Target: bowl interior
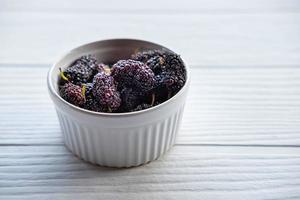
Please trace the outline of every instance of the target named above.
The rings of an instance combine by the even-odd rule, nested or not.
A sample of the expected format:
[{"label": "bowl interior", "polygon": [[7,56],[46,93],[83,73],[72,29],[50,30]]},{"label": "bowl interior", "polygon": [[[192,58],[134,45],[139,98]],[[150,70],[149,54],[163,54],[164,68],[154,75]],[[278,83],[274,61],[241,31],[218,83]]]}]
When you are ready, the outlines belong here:
[{"label": "bowl interior", "polygon": [[98,61],[107,64],[112,64],[122,59],[129,59],[131,55],[137,51],[156,49],[161,50],[163,49],[171,51],[170,50],[160,45],[153,43],[145,41],[129,39],[115,39],[111,40],[106,40],[90,43],[79,47],[72,50],[64,56],[55,64],[50,72],[51,80],[51,84],[54,88],[57,93],[59,92],[58,86],[59,76],[59,68],[64,69],[71,65],[75,60],[84,55],[92,54],[96,57]]}]

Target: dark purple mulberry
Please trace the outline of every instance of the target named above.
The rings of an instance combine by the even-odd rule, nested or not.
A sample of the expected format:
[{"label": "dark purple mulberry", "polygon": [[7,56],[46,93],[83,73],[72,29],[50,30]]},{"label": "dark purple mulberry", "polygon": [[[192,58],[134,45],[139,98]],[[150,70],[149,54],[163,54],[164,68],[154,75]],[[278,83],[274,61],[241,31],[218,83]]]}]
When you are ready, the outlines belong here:
[{"label": "dark purple mulberry", "polygon": [[86,83],[85,99],[86,99],[84,106],[84,108],[92,111],[101,112],[106,112],[108,111],[106,107],[103,107],[95,97],[93,94],[92,89],[93,91],[93,85],[92,83],[88,83],[87,85]]},{"label": "dark purple mulberry", "polygon": [[147,50],[149,51],[145,51],[134,53],[136,54],[131,55],[131,58],[134,60],[140,61],[144,63],[145,63],[150,59],[153,57],[157,56],[162,57],[163,57],[166,51],[160,50]]},{"label": "dark purple mulberry", "polygon": [[81,87],[73,84],[69,82],[69,83],[64,84],[60,89],[60,93],[61,97],[70,103],[76,106],[80,106],[79,107],[83,106],[85,102],[85,98],[83,94],[82,89]]},{"label": "dark purple mulberry", "polygon": [[179,55],[175,54],[170,54],[165,58],[166,66],[166,70],[160,74],[162,82],[160,82],[164,85],[174,94],[180,90],[184,85],[186,80],[186,73],[183,61],[182,60]]},{"label": "dark purple mulberry", "polygon": [[167,72],[163,72],[155,77],[156,79],[156,90],[159,90],[165,87],[169,91],[173,94],[180,90],[183,86],[185,82],[185,79],[183,74],[181,74],[177,75],[176,72],[168,71]]},{"label": "dark purple mulberry", "polygon": [[178,54],[172,53],[168,53],[165,58],[166,70],[169,71],[174,71],[177,75],[179,74],[183,74],[185,78],[185,66],[183,61]]},{"label": "dark purple mulberry", "polygon": [[146,64],[155,74],[156,75],[166,70],[166,65],[165,58],[162,56],[153,56],[155,57],[151,57],[146,63]]},{"label": "dark purple mulberry", "polygon": [[95,75],[95,76],[93,80],[93,94],[102,106],[106,107],[109,109],[113,111],[118,109],[121,103],[121,100],[119,92],[117,90],[116,86],[114,82],[114,78],[102,72]]},{"label": "dark purple mulberry", "polygon": [[165,51],[160,54],[155,56],[153,56],[150,58],[145,62],[155,73],[155,75],[165,71],[176,71],[176,73],[181,72],[179,73],[184,72],[184,64],[182,60],[179,55],[176,54],[168,51]]},{"label": "dark purple mulberry", "polygon": [[125,112],[132,110],[134,108],[140,103],[141,99],[141,93],[137,91],[132,89],[133,88],[125,88],[121,91],[120,95],[121,94],[122,103],[121,108],[122,111]]},{"label": "dark purple mulberry", "polygon": [[176,54],[171,52],[165,52],[159,56],[155,56],[151,58],[146,62],[149,67],[155,72],[156,76],[155,78],[156,80],[155,88],[156,92],[160,92],[163,88],[167,88],[169,95],[173,95],[177,92],[182,88],[184,84],[186,79],[186,75],[183,61],[182,60],[179,55]]},{"label": "dark purple mulberry", "polygon": [[83,56],[75,61],[75,62],[64,71],[64,75],[68,78],[69,81],[75,84],[80,85],[83,83],[86,83],[92,80],[96,72],[97,74],[97,61],[93,56],[89,55],[87,56]]},{"label": "dark purple mulberry", "polygon": [[133,60],[121,60],[114,64],[112,68],[111,74],[117,82],[120,89],[122,89],[126,87],[131,87],[137,90],[143,91],[147,91],[153,88],[155,81],[155,76],[153,72],[148,66],[141,62]]}]

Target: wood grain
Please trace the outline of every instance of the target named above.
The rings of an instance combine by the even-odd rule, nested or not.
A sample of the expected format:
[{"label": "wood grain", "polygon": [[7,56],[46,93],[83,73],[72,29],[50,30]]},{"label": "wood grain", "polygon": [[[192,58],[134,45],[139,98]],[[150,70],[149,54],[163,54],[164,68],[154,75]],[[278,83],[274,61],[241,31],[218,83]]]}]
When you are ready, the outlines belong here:
[{"label": "wood grain", "polygon": [[0,12],[0,43],[3,51],[0,51],[0,63],[42,64],[48,64],[52,63],[65,52],[81,44],[93,41],[110,38],[135,38],[153,41],[164,45],[181,54],[190,65],[213,66],[230,66],[234,65],[239,66],[298,65],[300,61],[300,40],[299,36],[300,30],[300,13],[271,13],[267,15],[262,13],[240,14],[236,13],[222,14],[214,14],[196,13],[187,15],[183,13],[175,15],[164,14],[154,15],[124,13],[124,14],[97,13],[81,14],[65,13],[21,12]]},{"label": "wood grain", "polygon": [[[182,127],[177,142],[179,144],[213,144],[256,145],[300,145],[300,69],[299,67],[259,67],[255,68],[223,67],[192,67],[192,82],[186,107]],[[61,133],[54,108],[47,93],[46,76],[49,66],[34,67],[10,66],[3,65],[0,69],[0,91],[1,95],[0,108],[2,117],[0,123],[0,144],[62,144]]]},{"label": "wood grain", "polygon": [[[0,186],[0,199],[10,200],[25,199],[51,199],[60,200],[93,199],[163,200],[167,199],[262,200],[300,200],[300,56],[300,3],[296,0],[230,0],[226,1],[214,0],[185,1],[173,0],[160,1],[156,0],[146,3],[136,0],[119,1],[39,0],[0,0]],[[105,168],[88,164],[73,156],[63,145],[60,129],[52,103],[47,93],[46,74],[50,65],[65,52],[83,43],[115,37],[144,39],[160,43],[181,54],[192,69],[192,81],[181,130],[175,147],[159,160],[137,168],[121,169]]]},{"label": "wood grain", "polygon": [[63,147],[18,147],[10,146],[8,147],[0,147],[0,198],[5,199],[31,198],[46,199],[61,199],[65,198],[74,199],[96,199],[100,198],[121,199],[180,199],[184,197],[190,199],[200,197],[206,199],[245,199],[295,199],[300,198],[300,171],[299,167],[300,163],[299,148],[277,148],[267,147],[263,148],[243,147],[236,148],[226,147],[176,146],[165,156],[154,162],[137,168],[117,169],[103,168],[91,165],[81,161],[72,155]]}]

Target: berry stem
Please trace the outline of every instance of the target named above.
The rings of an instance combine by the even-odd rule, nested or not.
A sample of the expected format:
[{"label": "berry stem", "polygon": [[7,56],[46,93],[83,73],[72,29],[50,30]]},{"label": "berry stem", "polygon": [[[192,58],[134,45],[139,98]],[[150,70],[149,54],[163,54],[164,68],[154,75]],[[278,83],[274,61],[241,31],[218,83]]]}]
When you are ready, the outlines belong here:
[{"label": "berry stem", "polygon": [[160,65],[163,65],[165,62],[165,60],[161,57],[159,57],[159,61]]},{"label": "berry stem", "polygon": [[112,110],[110,107],[109,108],[108,106],[108,110],[111,114]]},{"label": "berry stem", "polygon": [[65,76],[63,70],[62,72],[61,68],[59,68],[60,72],[60,76],[63,80],[68,81],[69,81],[67,77]]},{"label": "berry stem", "polygon": [[84,83],[82,86],[82,95],[84,98],[85,100],[86,98],[86,85]]},{"label": "berry stem", "polygon": [[151,106],[153,106],[155,101],[155,93],[152,93]]},{"label": "berry stem", "polygon": [[112,74],[111,73],[111,68],[107,65],[106,64],[103,68],[105,73],[108,75]]},{"label": "berry stem", "polygon": [[137,54],[140,50],[140,48],[136,48],[134,51],[134,54]]}]

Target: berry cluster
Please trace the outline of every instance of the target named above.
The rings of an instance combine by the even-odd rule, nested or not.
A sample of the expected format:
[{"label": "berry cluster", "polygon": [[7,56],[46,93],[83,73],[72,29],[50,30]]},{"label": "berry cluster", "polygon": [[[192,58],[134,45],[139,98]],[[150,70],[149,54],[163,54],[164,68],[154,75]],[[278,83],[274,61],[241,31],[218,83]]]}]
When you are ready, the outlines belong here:
[{"label": "berry cluster", "polygon": [[83,56],[79,59],[75,61],[72,65],[65,70],[64,75],[73,83],[77,85],[81,85],[80,84],[89,82],[97,72],[97,60],[93,57],[90,55],[86,56]]},{"label": "berry cluster", "polygon": [[101,72],[96,75],[95,76],[93,80],[93,86],[92,91],[96,101],[98,101],[100,105],[104,106],[113,111],[117,110],[120,106],[121,104],[121,100],[120,95],[115,84],[114,79],[112,76],[108,75],[104,72]]},{"label": "berry cluster", "polygon": [[169,51],[159,50],[150,50],[133,54],[129,60],[120,60],[111,66],[106,65],[102,63],[98,63],[95,57],[90,55],[84,56],[78,59],[63,71],[61,69],[59,84],[61,97],[67,101],[75,105],[92,111],[101,112],[128,112],[137,111],[149,108],[159,104],[165,101],[177,93],[184,85],[186,78],[186,74],[184,64],[179,55]]}]

